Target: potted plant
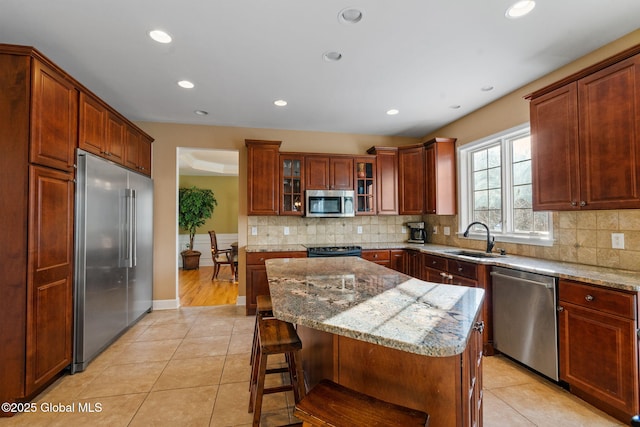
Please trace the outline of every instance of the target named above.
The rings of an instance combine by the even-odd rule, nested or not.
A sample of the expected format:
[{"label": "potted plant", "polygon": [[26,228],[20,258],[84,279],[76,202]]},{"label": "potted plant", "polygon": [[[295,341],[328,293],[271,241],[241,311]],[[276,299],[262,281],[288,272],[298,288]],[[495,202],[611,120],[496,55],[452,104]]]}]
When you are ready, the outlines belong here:
[{"label": "potted plant", "polygon": [[186,250],[181,252],[183,263],[183,269],[195,269],[199,268],[199,260],[201,252],[193,250],[194,241],[194,237],[198,228],[204,224],[206,220],[212,216],[215,206],[217,206],[217,201],[212,190],[208,189],[203,189],[192,186],[191,188],[179,188],[179,226],[189,232],[189,244]]}]

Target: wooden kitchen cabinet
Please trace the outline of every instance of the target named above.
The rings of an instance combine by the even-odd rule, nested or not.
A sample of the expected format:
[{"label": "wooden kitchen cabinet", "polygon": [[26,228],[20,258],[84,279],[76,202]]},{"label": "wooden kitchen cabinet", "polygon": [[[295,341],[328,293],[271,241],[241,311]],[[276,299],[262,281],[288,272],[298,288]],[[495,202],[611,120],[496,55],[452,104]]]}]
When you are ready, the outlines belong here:
[{"label": "wooden kitchen cabinet", "polygon": [[403,147],[399,147],[398,152],[398,202],[400,215],[420,215],[424,213],[425,181],[425,160],[424,147],[422,144]]},{"label": "wooden kitchen cabinet", "polygon": [[635,48],[586,69],[555,84],[529,95],[530,103],[532,154],[533,210],[610,209],[640,208],[640,122],[637,117],[640,106],[640,56]]},{"label": "wooden kitchen cabinet", "polygon": [[411,276],[416,278],[420,278],[422,273],[421,274],[422,266],[422,255],[419,251],[413,250],[406,250],[406,269],[405,273]]},{"label": "wooden kitchen cabinet", "polygon": [[602,288],[569,280],[559,279],[559,334],[560,356],[560,379],[569,383],[571,392],[597,407],[626,423],[634,415],[640,412],[638,360],[638,293]]},{"label": "wooden kitchen cabinet", "polygon": [[247,207],[249,215],[278,215],[279,211],[280,188],[279,175],[280,165],[279,148],[282,141],[245,140],[245,144],[247,148],[247,185],[248,203]]},{"label": "wooden kitchen cabinet", "polygon": [[304,191],[304,155],[299,155],[287,153],[280,153],[280,198],[279,215],[293,215],[302,216],[305,208]]},{"label": "wooden kitchen cabinet", "polygon": [[389,251],[390,259],[389,268],[404,274],[410,274],[407,272],[408,268],[407,265],[408,255],[406,250],[402,249],[393,249]]},{"label": "wooden kitchen cabinet", "polygon": [[360,256],[364,259],[386,267],[390,267],[391,262],[390,255],[390,250],[362,250],[362,255]]},{"label": "wooden kitchen cabinet", "polygon": [[363,156],[354,158],[355,169],[356,208],[355,215],[376,215],[376,156]]},{"label": "wooden kitchen cabinet", "polygon": [[151,156],[152,140],[148,137],[137,130],[129,126],[127,126],[124,131],[124,144],[125,148],[124,159],[124,165],[129,168],[137,171],[148,176],[151,176]]},{"label": "wooden kitchen cabinet", "polygon": [[428,214],[447,215],[455,215],[457,211],[456,206],[456,173],[455,138],[433,138],[425,143],[425,186],[424,213]]},{"label": "wooden kitchen cabinet", "polygon": [[306,258],[307,254],[303,251],[293,251],[289,252],[248,252],[246,255],[246,315],[254,315],[256,311],[256,297],[259,295],[269,295],[269,290],[268,279],[266,271],[265,261],[269,259],[280,258]]},{"label": "wooden kitchen cabinet", "polygon": [[30,70],[32,83],[31,88],[27,87],[28,78],[14,85],[24,84],[21,90],[30,92],[32,97],[30,116],[31,135],[30,140],[30,162],[62,170],[72,171],[75,163],[75,149],[78,139],[77,125],[78,121],[78,90],[75,84],[67,77],[65,73],[43,59],[35,57],[31,59]]},{"label": "wooden kitchen cabinet", "polygon": [[72,342],[73,224],[74,189],[73,178],[74,151],[77,143],[77,91],[71,79],[33,48],[0,45],[0,86],[3,94],[0,98],[0,169],[5,179],[0,180],[0,189],[5,201],[0,209],[0,227],[4,242],[0,249],[0,256],[4,261],[0,286],[0,390],[0,402],[12,402],[28,400],[54,379],[71,361]]},{"label": "wooden kitchen cabinet", "polygon": [[305,158],[305,189],[310,190],[354,190],[354,161],[353,156],[329,156],[307,155]]},{"label": "wooden kitchen cabinet", "polygon": [[376,156],[376,179],[377,215],[397,215],[399,211],[398,208],[398,147],[372,147],[366,152]]}]

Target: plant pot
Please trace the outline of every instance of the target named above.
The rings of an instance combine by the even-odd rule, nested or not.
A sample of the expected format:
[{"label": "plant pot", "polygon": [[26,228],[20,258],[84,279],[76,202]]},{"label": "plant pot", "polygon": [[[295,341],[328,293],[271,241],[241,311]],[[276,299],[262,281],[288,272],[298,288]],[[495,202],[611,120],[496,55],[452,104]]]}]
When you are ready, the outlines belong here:
[{"label": "plant pot", "polygon": [[181,251],[183,269],[186,270],[199,269],[199,260],[202,252],[197,251],[187,250],[182,252]]}]

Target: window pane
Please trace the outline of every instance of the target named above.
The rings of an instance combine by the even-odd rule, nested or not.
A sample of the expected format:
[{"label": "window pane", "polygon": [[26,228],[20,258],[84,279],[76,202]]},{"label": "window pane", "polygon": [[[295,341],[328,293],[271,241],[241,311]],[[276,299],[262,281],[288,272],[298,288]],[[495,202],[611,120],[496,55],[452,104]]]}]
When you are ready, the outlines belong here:
[{"label": "window pane", "polygon": [[473,170],[475,171],[485,169],[487,168],[487,154],[486,150],[484,150],[473,153]]},{"label": "window pane", "polygon": [[489,168],[501,166],[501,149],[500,145],[498,145],[488,149],[488,152],[487,157],[488,155],[487,163]]},{"label": "window pane", "polygon": [[487,171],[485,170],[481,170],[473,173],[474,177],[473,189],[477,190],[484,190],[488,188],[487,175]]},{"label": "window pane", "polygon": [[474,210],[484,210],[488,209],[488,191],[478,191],[474,192]]},{"label": "window pane", "polygon": [[501,191],[502,190],[499,189],[495,190],[489,190],[488,193],[488,208],[491,209],[501,209],[502,203],[502,198]]},{"label": "window pane", "polygon": [[489,219],[487,223],[490,229],[494,232],[501,232],[502,230],[502,211],[500,210],[490,210],[489,213]]},{"label": "window pane", "polygon": [[549,233],[549,214],[546,212],[534,212],[534,231],[542,233]]},{"label": "window pane", "polygon": [[527,136],[516,139],[512,141],[513,162],[517,162],[530,159],[531,157],[531,150],[530,137],[528,134]]},{"label": "window pane", "polygon": [[493,168],[488,170],[488,188],[493,189],[497,189],[501,188],[501,168],[497,167],[498,168]]},{"label": "window pane", "polygon": [[513,163],[513,181],[514,185],[528,184],[531,183],[531,160],[526,160],[528,161],[524,161],[517,163]]},{"label": "window pane", "polygon": [[533,231],[533,211],[529,209],[514,209],[514,232],[528,232]]},{"label": "window pane", "polygon": [[[487,224],[489,221],[489,211],[485,210],[481,211],[475,211],[473,221],[478,221]],[[480,231],[484,229],[478,226],[474,226],[472,231]]]},{"label": "window pane", "polygon": [[529,183],[529,185],[515,186],[513,190],[514,208],[518,209],[525,208],[532,209],[532,187]]}]

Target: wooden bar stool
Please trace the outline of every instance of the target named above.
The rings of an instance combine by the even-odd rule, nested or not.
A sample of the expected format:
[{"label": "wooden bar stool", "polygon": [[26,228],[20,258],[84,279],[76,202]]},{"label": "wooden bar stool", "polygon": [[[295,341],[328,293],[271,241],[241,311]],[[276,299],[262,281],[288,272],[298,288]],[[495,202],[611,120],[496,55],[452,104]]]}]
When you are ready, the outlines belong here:
[{"label": "wooden bar stool", "polygon": [[253,339],[252,343],[252,347],[250,359],[250,364],[252,367],[256,356],[256,350],[258,339],[258,322],[259,318],[269,318],[273,317],[272,304],[270,295],[258,295],[256,298],[256,314]]},{"label": "wooden bar stool", "polygon": [[[301,354],[302,344],[292,324],[277,319],[257,317],[258,321],[258,339],[255,358],[252,364],[250,383],[250,398],[248,412],[253,412],[253,427],[259,427],[263,395],[280,392],[293,391],[296,404],[305,396],[305,391],[301,360]],[[290,383],[274,387],[265,388],[265,378],[267,374],[288,372]],[[273,355],[284,355],[287,367],[267,369],[267,358]]]},{"label": "wooden bar stool", "polygon": [[382,427],[399,426],[428,426],[429,415],[424,412],[389,403],[351,389],[325,379],[315,386],[295,407],[294,416],[303,421],[303,426],[310,427],[367,427],[378,426]]}]

